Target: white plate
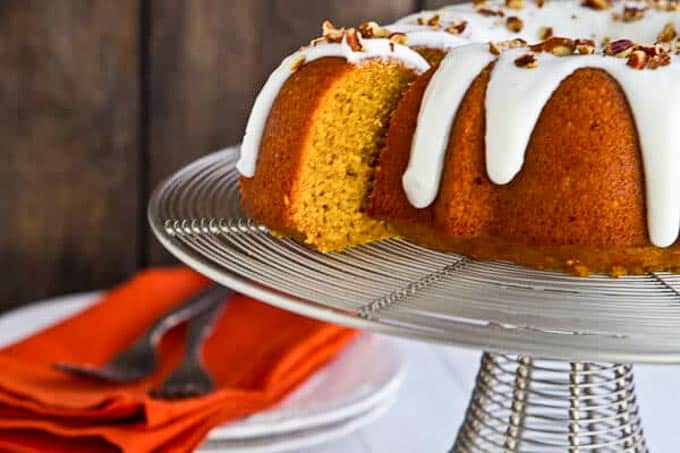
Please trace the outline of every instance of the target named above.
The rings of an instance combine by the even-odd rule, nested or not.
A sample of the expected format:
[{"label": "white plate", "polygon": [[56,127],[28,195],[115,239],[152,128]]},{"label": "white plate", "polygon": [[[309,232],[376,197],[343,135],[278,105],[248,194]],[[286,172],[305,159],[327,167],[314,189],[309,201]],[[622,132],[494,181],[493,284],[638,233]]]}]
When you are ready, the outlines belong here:
[{"label": "white plate", "polygon": [[211,433],[211,438],[229,439],[257,437],[307,429],[346,420],[377,406],[395,393],[403,379],[400,355],[390,341],[384,338],[367,334],[363,334],[332,362],[313,376],[301,387],[272,409],[249,417],[240,422],[217,428]]},{"label": "white plate", "polygon": [[394,402],[394,398],[389,398],[369,410],[346,420],[300,431],[289,432],[267,437],[260,437],[226,440],[209,438],[207,442],[199,448],[199,452],[260,453],[276,453],[307,448],[334,440],[343,437],[376,420],[388,410]]},{"label": "white plate", "polygon": [[[222,441],[224,448],[227,441],[251,440],[262,443],[267,442],[267,437],[293,433],[306,442],[322,438],[325,434],[346,433],[350,427],[362,425],[371,421],[384,410],[403,381],[404,371],[400,354],[393,342],[383,337],[363,333],[340,355],[274,408],[251,416],[241,421],[216,428],[209,436],[210,441]],[[36,303],[10,312],[0,318],[0,347],[7,345],[74,314],[90,305],[99,293],[89,293],[62,297]]]}]

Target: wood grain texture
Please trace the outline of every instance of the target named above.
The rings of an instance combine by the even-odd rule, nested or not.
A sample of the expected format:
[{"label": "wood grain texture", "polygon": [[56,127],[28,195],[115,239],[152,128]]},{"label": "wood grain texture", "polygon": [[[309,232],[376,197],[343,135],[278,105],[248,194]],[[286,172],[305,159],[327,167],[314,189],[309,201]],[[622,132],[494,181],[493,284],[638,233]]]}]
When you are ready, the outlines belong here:
[{"label": "wood grain texture", "polygon": [[[355,25],[370,19],[388,22],[413,11],[418,3],[413,0],[334,0],[324,1],[294,0],[223,1],[219,0],[166,0],[152,2],[151,17],[150,72],[149,183],[152,187],[186,163],[209,152],[240,141],[250,109],[258,90],[282,58],[320,33],[320,23],[329,17],[337,25]],[[149,239],[150,264],[166,263],[170,259],[154,239]]]},{"label": "wood grain texture", "polygon": [[0,266],[4,275],[0,287],[0,309],[8,308],[10,302],[16,303],[59,293],[103,287],[114,283],[135,269],[138,261],[139,208],[137,187],[138,177],[138,72],[137,56],[139,15],[137,0],[72,0],[60,2],[33,0],[1,0],[0,8],[0,135],[3,141],[0,151]]}]

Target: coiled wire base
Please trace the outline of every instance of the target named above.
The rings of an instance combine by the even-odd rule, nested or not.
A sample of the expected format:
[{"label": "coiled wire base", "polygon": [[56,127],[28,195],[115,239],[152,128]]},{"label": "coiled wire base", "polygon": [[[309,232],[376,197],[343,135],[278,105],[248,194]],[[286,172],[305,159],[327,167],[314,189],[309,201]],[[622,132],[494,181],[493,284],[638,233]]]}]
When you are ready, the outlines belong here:
[{"label": "coiled wire base", "polygon": [[480,452],[563,452],[608,451],[647,452],[636,398],[631,365],[537,360],[527,357],[485,353],[482,358],[475,388],[463,423],[452,451],[457,453]]}]

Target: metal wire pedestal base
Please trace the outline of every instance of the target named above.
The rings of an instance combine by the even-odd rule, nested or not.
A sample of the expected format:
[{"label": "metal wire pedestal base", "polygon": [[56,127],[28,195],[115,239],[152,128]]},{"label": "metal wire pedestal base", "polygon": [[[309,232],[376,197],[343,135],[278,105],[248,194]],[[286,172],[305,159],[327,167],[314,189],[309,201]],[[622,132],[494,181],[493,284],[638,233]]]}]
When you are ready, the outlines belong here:
[{"label": "metal wire pedestal base", "polygon": [[509,452],[536,452],[559,451],[563,452],[608,451],[647,452],[636,399],[631,365],[537,360],[527,357],[484,353],[475,387],[465,418],[452,451],[457,453],[502,451]]}]

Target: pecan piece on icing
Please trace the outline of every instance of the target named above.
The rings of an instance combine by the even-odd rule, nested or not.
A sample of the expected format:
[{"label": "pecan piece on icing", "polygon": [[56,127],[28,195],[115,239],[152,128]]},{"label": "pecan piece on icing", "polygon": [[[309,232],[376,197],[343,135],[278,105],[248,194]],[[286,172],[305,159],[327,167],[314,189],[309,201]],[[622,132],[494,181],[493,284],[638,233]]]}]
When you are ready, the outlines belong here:
[{"label": "pecan piece on icing", "polygon": [[593,9],[599,10],[603,10],[611,8],[612,4],[611,0],[583,0],[581,6],[587,7]]},{"label": "pecan piece on icing", "polygon": [[517,33],[519,33],[522,29],[524,25],[523,21],[518,17],[516,16],[511,16],[506,19],[506,28],[511,31]]},{"label": "pecan piece on icing", "polygon": [[538,62],[534,54],[528,53],[520,56],[514,60],[514,63],[517,67],[530,69],[538,66]]},{"label": "pecan piece on icing", "polygon": [[621,58],[626,58],[633,52],[635,45],[632,40],[626,39],[618,39],[620,40],[611,41],[606,45],[604,54]]}]

